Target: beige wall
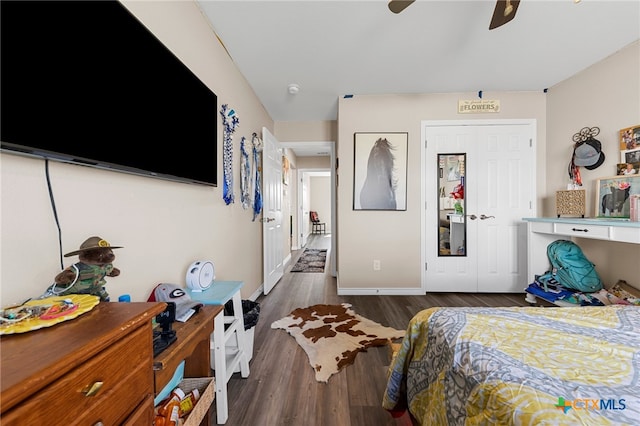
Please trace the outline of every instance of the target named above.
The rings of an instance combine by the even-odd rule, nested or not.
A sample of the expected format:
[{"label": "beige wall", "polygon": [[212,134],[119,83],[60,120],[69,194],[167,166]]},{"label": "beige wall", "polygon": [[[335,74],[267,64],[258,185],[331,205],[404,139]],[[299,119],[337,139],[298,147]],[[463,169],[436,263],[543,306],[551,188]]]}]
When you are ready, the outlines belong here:
[{"label": "beige wall", "polygon": [[310,179],[310,211],[317,211],[320,221],[321,222],[325,223],[325,231],[327,234],[331,233],[332,228],[331,211],[331,178],[328,176],[312,176]]},{"label": "beige wall", "polygon": [[[242,135],[250,138],[253,131],[260,134],[263,126],[273,131],[273,122],[249,86],[216,38],[194,2],[125,1],[125,5],[205,83],[217,94],[219,105],[227,103],[239,113],[240,125],[234,137],[234,175],[236,202],[227,206],[222,199],[222,185],[216,188],[171,182],[59,163],[49,163],[52,187],[61,227],[63,253],[77,249],[84,239],[95,234],[125,248],[117,250],[115,265],[122,270],[121,276],[107,279],[107,290],[114,299],[125,293],[131,294],[133,302],[146,300],[154,286],[162,282],[184,285],[187,268],[194,260],[210,260],[214,262],[217,280],[243,280],[242,296],[248,298],[262,285],[262,224],[252,220],[252,210],[243,210],[239,201],[239,142]],[[0,304],[4,306],[41,295],[60,270],[60,255],[58,247],[58,233],[48,195],[43,161],[1,153],[1,241]],[[221,182],[222,153],[219,149],[217,182]],[[66,267],[78,260],[76,256],[64,259]],[[222,126],[217,139],[222,141]]]},{"label": "beige wall", "polygon": [[[338,287],[344,291],[361,289],[411,289],[420,287],[421,274],[420,233],[421,226],[420,185],[421,175],[420,152],[421,120],[517,119],[537,119],[537,195],[539,216],[555,215],[555,190],[566,188],[568,181],[567,169],[572,149],[571,137],[584,126],[598,126],[601,130],[600,138],[607,160],[599,169],[583,172],[584,185],[589,194],[594,178],[615,175],[615,165],[618,161],[617,130],[640,123],[640,93],[638,73],[640,58],[639,41],[549,90],[533,93],[484,93],[482,98],[501,100],[501,112],[497,114],[457,115],[456,108],[458,99],[475,99],[478,93],[406,95],[371,95],[339,100],[338,156],[340,163],[338,197]],[[407,212],[352,211],[353,137],[354,132],[409,132]],[[597,265],[606,284],[612,284],[621,278],[640,287],[637,260],[640,256],[640,246],[621,243],[617,246],[581,240],[580,244]],[[372,268],[372,259],[381,259],[382,270],[375,272]]]},{"label": "beige wall", "polygon": [[337,141],[337,121],[325,121],[313,122],[305,121],[303,122],[276,122],[274,125],[275,135],[280,142],[314,142]]},{"label": "beige wall", "polygon": [[[606,161],[600,166],[592,171],[581,166],[580,171],[587,197],[587,216],[593,216],[597,213],[595,207],[595,179],[616,175],[616,164],[620,162],[619,143],[619,129],[640,124],[640,41],[636,41],[624,49],[550,89],[548,94],[547,145],[547,164],[545,172],[548,178],[542,214],[551,217],[555,212],[555,191],[565,189],[568,182],[567,168],[572,152],[572,136],[584,127],[600,127],[600,133],[596,138],[601,142]],[[640,290],[640,246],[621,243],[617,244],[579,238],[578,243],[596,267],[606,284],[610,286],[622,278]]]},{"label": "beige wall", "polygon": [[[539,188],[544,188],[544,170],[546,111],[546,95],[542,91],[538,92],[500,93],[484,92],[483,99],[501,100],[501,112],[493,114],[457,114],[458,99],[478,99],[477,93],[407,95],[357,95],[350,99],[339,99],[339,141],[338,156],[339,160],[338,213],[338,284],[340,289],[388,289],[419,289],[421,285],[422,262],[421,257],[421,182],[422,178],[421,161],[421,120],[526,119],[535,119],[537,124],[537,171],[540,178]],[[355,132],[408,132],[407,211],[353,211],[353,140]],[[381,271],[374,271],[372,267],[374,258],[381,261]],[[438,197],[435,189],[433,196]]]}]

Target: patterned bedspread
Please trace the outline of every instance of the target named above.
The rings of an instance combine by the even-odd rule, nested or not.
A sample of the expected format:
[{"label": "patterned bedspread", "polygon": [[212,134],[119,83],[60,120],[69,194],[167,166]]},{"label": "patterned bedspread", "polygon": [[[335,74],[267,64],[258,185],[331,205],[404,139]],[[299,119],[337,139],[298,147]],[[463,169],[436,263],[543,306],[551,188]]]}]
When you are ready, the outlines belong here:
[{"label": "patterned bedspread", "polygon": [[611,305],[603,307],[578,307],[556,308],[526,307],[496,308],[430,308],[417,313],[409,324],[400,349],[389,368],[387,386],[383,399],[383,407],[396,415],[406,408],[423,425],[640,425],[640,306]]}]

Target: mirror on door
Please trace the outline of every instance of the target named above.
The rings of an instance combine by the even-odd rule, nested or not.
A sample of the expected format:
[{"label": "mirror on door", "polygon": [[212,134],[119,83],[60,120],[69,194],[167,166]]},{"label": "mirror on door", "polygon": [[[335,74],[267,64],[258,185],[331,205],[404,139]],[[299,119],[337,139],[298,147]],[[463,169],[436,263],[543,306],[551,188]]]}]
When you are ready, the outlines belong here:
[{"label": "mirror on door", "polygon": [[466,208],[465,199],[465,167],[466,153],[439,153],[438,158],[439,185],[438,204],[439,239],[438,256],[466,256],[466,231],[465,212]]}]

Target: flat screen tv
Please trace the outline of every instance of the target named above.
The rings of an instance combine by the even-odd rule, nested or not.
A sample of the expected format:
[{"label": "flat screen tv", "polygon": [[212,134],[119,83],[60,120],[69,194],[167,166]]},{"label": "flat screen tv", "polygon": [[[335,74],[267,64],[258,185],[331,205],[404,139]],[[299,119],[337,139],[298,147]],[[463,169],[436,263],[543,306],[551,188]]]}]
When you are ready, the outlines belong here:
[{"label": "flat screen tv", "polygon": [[0,142],[3,151],[178,181],[217,186],[217,96],[118,1],[13,1],[1,0],[0,5]]}]

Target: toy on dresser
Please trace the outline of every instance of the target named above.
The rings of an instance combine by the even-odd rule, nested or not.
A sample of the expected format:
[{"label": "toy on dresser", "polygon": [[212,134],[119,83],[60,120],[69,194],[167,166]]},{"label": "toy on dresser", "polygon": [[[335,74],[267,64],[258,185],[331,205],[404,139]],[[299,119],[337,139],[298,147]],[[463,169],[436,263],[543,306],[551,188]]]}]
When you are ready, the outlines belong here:
[{"label": "toy on dresser", "polygon": [[123,248],[112,246],[105,240],[97,236],[93,236],[84,241],[78,250],[65,254],[64,257],[69,257],[77,254],[80,258],[78,262],[66,268],[55,277],[54,282],[47,290],[44,296],[76,294],[91,294],[100,297],[100,301],[109,301],[109,295],[105,288],[106,281],[104,277],[117,277],[121,271],[112,264],[115,259],[114,249]]}]

